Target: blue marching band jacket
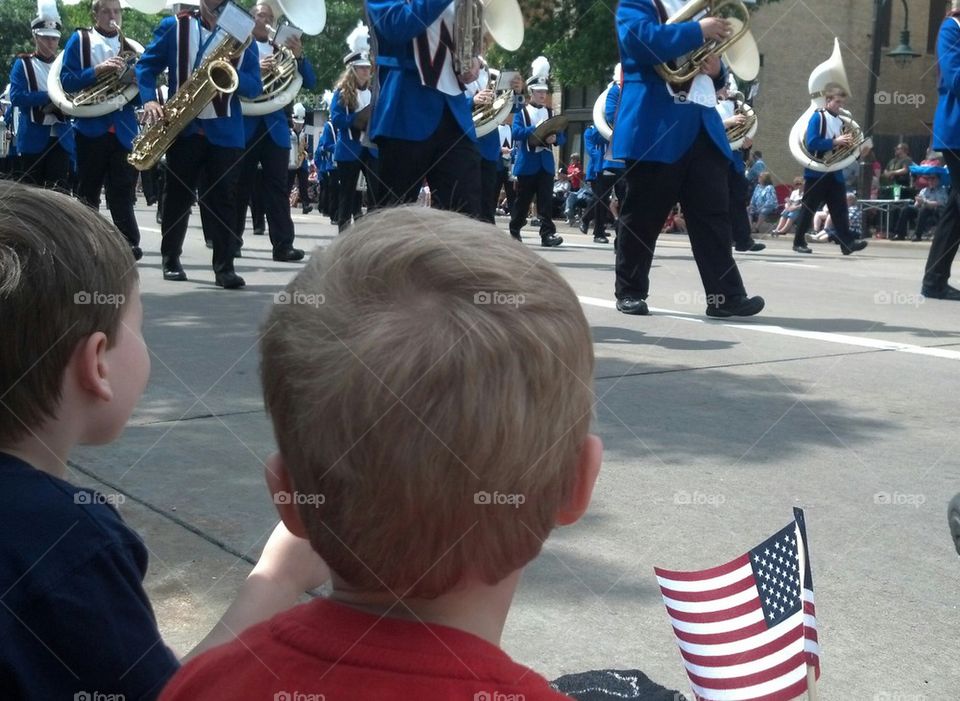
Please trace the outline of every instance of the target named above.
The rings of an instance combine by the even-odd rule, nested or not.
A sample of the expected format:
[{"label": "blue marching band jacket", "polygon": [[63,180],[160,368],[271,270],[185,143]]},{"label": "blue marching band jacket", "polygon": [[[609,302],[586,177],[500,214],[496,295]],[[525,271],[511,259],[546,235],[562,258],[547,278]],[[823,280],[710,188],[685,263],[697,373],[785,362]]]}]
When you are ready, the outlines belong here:
[{"label": "blue marching band jacket", "polygon": [[[548,172],[552,177],[555,172],[555,164],[552,147],[532,147],[528,141],[540,123],[554,114],[550,107],[537,107],[529,103],[517,113],[514,119],[512,131],[513,140],[516,145],[516,161],[514,167],[514,176],[532,176],[542,172]],[[561,132],[557,134],[557,145],[563,145],[566,140],[565,133]]]},{"label": "blue marching band jacket", "polygon": [[[658,64],[681,57],[704,44],[700,24],[694,21],[666,24],[666,13],[656,0],[620,0],[617,12],[617,29],[623,76],[623,87],[617,115],[617,127],[613,136],[612,154],[614,159],[651,161],[673,163],[679,160],[691,147],[701,130],[705,130],[722,154],[732,159],[732,154],[721,119],[715,108],[690,102],[682,103],[654,69]],[[718,90],[725,79],[723,75],[713,81]]]},{"label": "blue marching band jacket", "polygon": [[397,138],[422,142],[435,133],[445,109],[449,111],[466,136],[476,142],[470,105],[463,95],[464,88],[453,68],[453,33],[455,4],[450,0],[367,0],[367,8],[377,52],[376,68],[379,91],[370,126],[370,138],[375,141],[380,137]]},{"label": "blue marching band jacket", "polygon": [[940,72],[938,84],[938,101],[934,117],[933,132],[933,147],[937,149],[960,150],[960,48],[960,20],[953,17],[946,17],[940,28],[937,44],[937,54]]},{"label": "blue marching band jacket", "polygon": [[[266,114],[257,116],[247,116],[243,118],[245,138],[245,144],[250,142],[262,123],[273,142],[279,147],[285,150],[290,147],[290,128],[284,105],[278,105],[275,110]],[[297,62],[297,68],[303,80],[303,88],[310,90],[316,86],[316,75],[311,63],[304,55]],[[270,42],[252,41],[252,46],[256,49],[258,67],[259,60],[274,54],[276,47]]]},{"label": "blue marching band jacket", "polygon": [[[133,51],[133,47],[128,44],[119,47],[119,34],[109,37],[94,29],[79,29],[72,35],[65,46],[61,72],[61,82],[64,90],[68,93],[75,93],[96,83],[95,66],[125,50]],[[112,131],[121,145],[128,151],[139,130],[136,115],[136,107],[140,104],[139,99],[133,99],[121,109],[100,117],[73,118],[75,129],[81,134],[90,138],[96,138]]]},{"label": "blue marching band jacket", "polygon": [[609,143],[600,133],[595,126],[591,124],[584,132],[583,138],[587,153],[587,164],[585,172],[585,179],[587,182],[594,183],[602,171],[603,159]]},{"label": "blue marching band jacket", "polygon": [[67,118],[58,111],[43,111],[46,106],[51,105],[46,86],[50,68],[53,60],[46,61],[32,53],[19,55],[13,65],[10,77],[10,99],[12,106],[19,109],[16,143],[17,153],[30,155],[42,153],[48,146],[51,138],[57,138],[60,146],[73,156],[75,150],[72,127]]},{"label": "blue marching band jacket", "polygon": [[[215,48],[226,35],[217,28],[212,32],[202,24],[199,11],[195,10],[163,19],[154,32],[153,40],[141,56],[137,64],[137,76],[143,103],[157,99],[156,80],[159,75],[168,70],[169,97],[173,96],[181,84],[186,81],[200,64],[204,56]],[[180,135],[187,136],[202,132],[212,144],[223,147],[243,148],[246,144],[244,125],[240,97],[253,98],[261,94],[262,86],[257,46],[252,41],[240,58],[231,61],[237,69],[239,81],[238,89],[231,95],[216,97]],[[288,144],[287,131],[284,127],[284,146]]]},{"label": "blue marching band jacket", "polygon": [[[617,83],[615,83],[609,88],[604,107],[604,117],[611,128],[614,128],[616,124],[621,94],[621,86]],[[612,152],[612,144],[603,140],[607,147],[603,150],[601,171],[619,171],[625,169],[625,163],[621,160],[614,159]]]},{"label": "blue marching band jacket", "polygon": [[366,88],[357,92],[357,105],[355,110],[350,110],[342,98],[341,89],[336,90],[331,101],[330,118],[337,135],[334,153],[335,162],[348,161],[354,161],[362,158],[365,153],[369,153],[369,149],[362,143],[363,132],[353,127],[358,112],[371,102],[371,89]]},{"label": "blue marching band jacket", "polygon": [[329,119],[325,122],[314,156],[314,162],[319,176],[330,172],[336,168],[335,163],[334,154],[337,138],[337,130]]},{"label": "blue marching band jacket", "polygon": [[[833,149],[833,138],[840,135],[842,127],[842,122],[822,108],[813,113],[809,120],[805,137],[808,150],[820,158]],[[845,184],[845,177],[842,169],[826,173],[816,171],[809,169],[804,169],[804,178],[817,179],[828,175]]]}]

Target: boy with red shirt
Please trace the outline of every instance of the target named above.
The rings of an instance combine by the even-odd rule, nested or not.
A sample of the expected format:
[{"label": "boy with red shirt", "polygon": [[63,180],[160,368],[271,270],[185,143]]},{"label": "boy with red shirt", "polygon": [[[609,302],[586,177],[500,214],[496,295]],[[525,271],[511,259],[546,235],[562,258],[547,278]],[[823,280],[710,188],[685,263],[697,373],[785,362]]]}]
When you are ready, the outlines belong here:
[{"label": "boy with red shirt", "polygon": [[500,648],[501,632],[523,569],[538,553],[553,527],[575,523],[586,511],[601,462],[601,440],[588,432],[592,409],[593,355],[590,330],[574,292],[551,264],[504,237],[491,237],[489,225],[437,210],[391,209],[363,218],[350,234],[312,257],[264,322],[261,369],[266,408],[273,421],[279,452],[268,464],[267,481],[282,519],[292,533],[305,536],[332,571],[333,594],[282,613],[185,665],[164,692],[165,700],[322,698],[332,701],[514,698],[535,701],[567,700],[533,671],[511,660]]}]

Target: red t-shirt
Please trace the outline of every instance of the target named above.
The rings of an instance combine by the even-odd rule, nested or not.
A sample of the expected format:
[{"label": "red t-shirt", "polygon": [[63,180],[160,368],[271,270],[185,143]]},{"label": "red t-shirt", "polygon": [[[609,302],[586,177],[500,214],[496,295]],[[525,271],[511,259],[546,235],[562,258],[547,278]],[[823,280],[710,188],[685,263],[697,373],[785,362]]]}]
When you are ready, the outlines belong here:
[{"label": "red t-shirt", "polygon": [[543,677],[511,660],[501,649],[476,636],[450,627],[407,620],[377,617],[321,598],[280,614],[243,632],[239,639],[206,652],[183,667],[165,688],[160,701],[194,701],[231,699],[331,701],[422,701],[523,699],[527,701],[570,701],[569,697],[554,691]]},{"label": "red t-shirt", "polygon": [[571,190],[575,191],[580,189],[582,183],[583,173],[582,166],[570,164],[567,169],[567,173],[571,184]]}]

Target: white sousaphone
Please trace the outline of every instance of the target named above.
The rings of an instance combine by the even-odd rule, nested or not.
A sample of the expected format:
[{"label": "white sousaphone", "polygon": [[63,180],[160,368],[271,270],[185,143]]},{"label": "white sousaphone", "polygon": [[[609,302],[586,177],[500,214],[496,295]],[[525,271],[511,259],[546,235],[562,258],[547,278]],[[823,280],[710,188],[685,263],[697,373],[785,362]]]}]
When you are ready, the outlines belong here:
[{"label": "white sousaphone", "polygon": [[[301,89],[303,80],[296,66],[296,61],[291,52],[284,46],[277,53],[277,68],[272,72],[264,75],[264,92],[256,98],[250,99],[241,98],[241,106],[244,116],[261,116],[275,111],[292,102]],[[282,16],[286,18],[285,24],[289,24],[301,30],[304,34],[315,35],[323,31],[326,20],[325,0],[261,0],[272,7],[275,18]]]},{"label": "white sousaphone", "polygon": [[614,69],[613,80],[608,85],[600,94],[595,102],[593,109],[593,119],[594,125],[598,132],[608,143],[612,139],[613,128],[607,121],[605,116],[606,106],[606,101],[610,90],[614,85],[619,83],[622,72],[622,66],[619,62]]},{"label": "white sousaphone", "polygon": [[842,170],[859,158],[861,147],[866,140],[860,126],[852,117],[849,111],[841,109],[839,117],[844,123],[843,133],[850,133],[854,137],[850,146],[837,148],[821,157],[809,151],[806,145],[806,133],[809,122],[814,113],[825,106],[824,92],[827,87],[840,86],[849,96],[849,85],[840,49],[839,41],[835,38],[833,51],[829,59],[813,69],[808,80],[808,90],[811,100],[810,106],[800,117],[791,130],[788,140],[788,145],[792,155],[805,168],[819,172],[830,172]]},{"label": "white sousaphone", "polygon": [[[135,56],[127,56],[127,68],[119,73],[108,74],[91,86],[75,94],[67,94],[62,86],[61,76],[64,52],[60,52],[51,66],[47,87],[49,97],[52,103],[65,114],[75,117],[92,118],[103,116],[123,108],[139,94],[139,88],[135,79],[135,62],[145,49],[141,44],[124,36],[121,30],[121,40],[133,49]],[[124,0],[122,5],[143,13],[152,14],[159,12],[168,6],[167,0]]]}]

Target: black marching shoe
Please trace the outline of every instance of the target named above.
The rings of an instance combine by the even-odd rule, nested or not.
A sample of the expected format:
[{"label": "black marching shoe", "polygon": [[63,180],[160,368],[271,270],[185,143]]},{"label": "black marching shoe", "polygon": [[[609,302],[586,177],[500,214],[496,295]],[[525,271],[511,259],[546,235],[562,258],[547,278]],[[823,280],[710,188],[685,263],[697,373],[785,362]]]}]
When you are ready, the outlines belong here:
[{"label": "black marching shoe", "polygon": [[302,260],[305,254],[303,250],[295,248],[283,249],[285,250],[274,251],[272,257],[274,261],[281,262],[294,262]]},{"label": "black marching shoe", "polygon": [[255,235],[264,235],[266,231],[262,228],[254,228],[252,233]]},{"label": "black marching shoe", "polygon": [[216,285],[225,289],[238,289],[245,286],[245,282],[243,278],[231,271],[232,272],[220,273],[215,274],[215,281]]},{"label": "black marching shoe", "polygon": [[143,255],[142,249],[138,246],[131,246],[131,252],[136,262],[142,259]]},{"label": "black marching shoe", "polygon": [[595,236],[593,239],[594,243],[607,244],[609,243],[609,239],[605,236],[601,235],[602,236]]},{"label": "black marching shoe", "polygon": [[635,315],[648,315],[649,311],[646,301],[640,298],[626,297],[617,300],[616,305],[617,310],[624,314]]},{"label": "black marching shoe", "polygon": [[587,228],[588,230],[587,224],[585,220],[581,219],[580,223],[579,224],[579,230],[580,230],[582,234],[587,234]]},{"label": "black marching shoe", "polygon": [[207,249],[213,249],[213,243],[212,239],[205,239],[205,245]]},{"label": "black marching shoe", "polygon": [[735,250],[739,252],[758,252],[763,250],[767,247],[765,244],[757,242],[753,239],[749,239],[749,242],[745,244],[739,244],[735,245]]},{"label": "black marching shoe", "polygon": [[794,244],[793,251],[799,253],[810,254],[812,253],[812,249],[805,245],[799,246]]},{"label": "black marching shoe", "polygon": [[560,246],[563,242],[563,238],[555,234],[551,234],[541,238],[541,247],[553,247]]},{"label": "black marching shoe", "polygon": [[171,258],[163,261],[162,266],[163,276],[164,280],[171,281],[186,281],[187,277],[182,266],[177,258]]},{"label": "black marching shoe", "polygon": [[949,285],[946,285],[939,289],[925,288],[927,287],[922,288],[921,293],[924,297],[932,299],[937,299],[955,301],[960,301],[960,290],[956,289]]},{"label": "black marching shoe", "polygon": [[851,242],[849,246],[845,246],[841,244],[842,255],[849,255],[855,252],[862,250],[866,248],[869,242],[862,240],[856,240]]},{"label": "black marching shoe", "polygon": [[758,296],[752,297],[744,297],[732,302],[718,305],[711,305],[706,308],[706,315],[710,317],[723,318],[738,316],[744,317],[758,314],[764,308],[765,303],[762,297]]},{"label": "black marching shoe", "polygon": [[519,232],[515,232],[511,231],[510,234],[511,238],[519,242],[522,242],[522,238]]}]

